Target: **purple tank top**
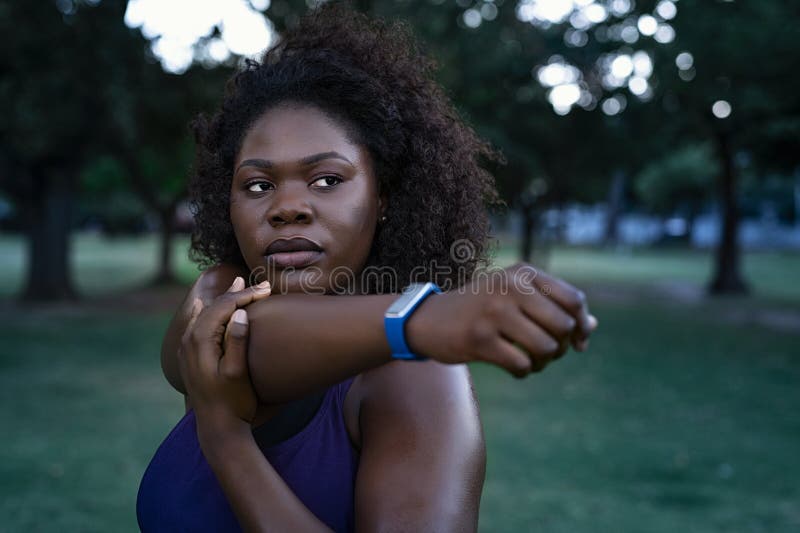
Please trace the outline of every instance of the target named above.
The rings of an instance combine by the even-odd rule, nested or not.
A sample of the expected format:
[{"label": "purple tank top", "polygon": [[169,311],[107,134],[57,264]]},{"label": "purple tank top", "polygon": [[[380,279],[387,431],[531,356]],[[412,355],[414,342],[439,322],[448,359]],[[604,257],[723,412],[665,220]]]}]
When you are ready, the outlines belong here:
[{"label": "purple tank top", "polygon": [[[354,485],[359,455],[350,442],[343,416],[344,398],[354,378],[352,377],[326,390],[318,411],[302,430],[286,440],[261,449],[268,461],[298,497],[319,519],[337,532],[354,531]],[[177,424],[159,447],[144,474],[139,488],[137,500],[137,517],[140,529],[145,533],[161,531],[180,532],[232,532],[242,530],[213,472],[203,456],[197,437],[194,411],[190,410]]]}]

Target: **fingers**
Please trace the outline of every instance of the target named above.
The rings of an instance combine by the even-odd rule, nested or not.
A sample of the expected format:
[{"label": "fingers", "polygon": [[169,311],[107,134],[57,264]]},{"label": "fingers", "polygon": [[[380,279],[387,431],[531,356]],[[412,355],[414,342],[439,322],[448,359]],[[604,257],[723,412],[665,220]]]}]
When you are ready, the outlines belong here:
[{"label": "fingers", "polygon": [[232,284],[226,292],[230,293],[233,292],[237,292],[243,289],[245,285],[243,277],[237,276],[234,280]]},{"label": "fingers", "polygon": [[524,377],[532,371],[534,367],[532,361],[524,351],[507,340],[500,337],[497,337],[486,351],[486,356],[481,359],[489,363],[502,367],[515,377],[520,378]]},{"label": "fingers", "polygon": [[185,383],[188,383],[186,375],[191,365],[195,363],[194,358],[186,356],[185,350],[189,343],[194,330],[194,325],[204,306],[201,298],[195,298],[192,303],[191,314],[177,351],[178,359],[179,371]]},{"label": "fingers", "polygon": [[266,281],[253,287],[245,288],[243,278],[237,277],[227,292],[218,297],[199,318],[196,330],[198,335],[204,335],[217,338],[219,343],[226,341],[221,337],[225,331],[224,327],[236,309],[243,307],[257,300],[263,299],[270,295],[270,284]]},{"label": "fingers", "polygon": [[[511,308],[505,315],[500,326],[500,333],[506,338],[520,346],[533,361],[534,366],[544,367],[549,361],[561,355],[568,345],[570,329],[566,329],[556,338],[517,309]],[[563,343],[559,339],[566,339],[567,343]]]},{"label": "fingers", "polygon": [[[227,290],[226,293],[234,293],[239,291],[243,289],[245,285],[243,277],[237,276],[234,280],[231,285]],[[226,327],[225,331],[223,344],[227,342],[228,334],[228,328]]]},{"label": "fingers", "polygon": [[576,323],[572,338],[573,344],[578,350],[582,340],[586,340],[597,325],[597,320],[589,313],[588,304],[584,293],[570,284],[543,271],[538,270],[533,282],[539,288],[543,295],[548,296],[575,319]]},{"label": "fingers", "polygon": [[237,309],[231,316],[226,327],[226,336],[224,344],[223,356],[219,363],[219,369],[221,374],[230,379],[248,376],[247,355],[249,325],[246,311],[243,309]]},{"label": "fingers", "polygon": [[[573,345],[577,351],[584,351],[588,348],[589,342],[589,338],[588,334],[584,337],[580,337],[577,331],[572,336]],[[598,324],[597,318],[590,314],[588,316],[588,328],[589,334],[593,332],[596,328]]]},{"label": "fingers", "polygon": [[517,294],[516,299],[521,309],[529,319],[542,327],[555,339],[560,339],[574,333],[577,323],[576,319],[569,313],[550,298],[538,290],[536,293],[528,295],[524,294]]},{"label": "fingers", "polygon": [[192,307],[190,313],[190,318],[185,329],[183,334],[182,341],[185,342],[192,333],[194,325],[197,319],[204,307],[203,301],[199,298],[195,298],[192,304]]}]

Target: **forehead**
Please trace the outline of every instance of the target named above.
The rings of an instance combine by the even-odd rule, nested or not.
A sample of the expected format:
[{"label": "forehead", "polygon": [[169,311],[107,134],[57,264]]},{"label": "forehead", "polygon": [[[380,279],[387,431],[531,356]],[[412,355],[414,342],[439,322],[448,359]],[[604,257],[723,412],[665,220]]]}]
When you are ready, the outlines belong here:
[{"label": "forehead", "polygon": [[293,104],[279,106],[269,110],[256,120],[247,132],[236,160],[236,164],[246,159],[255,158],[268,159],[277,163],[292,163],[312,154],[333,151],[340,152],[356,165],[369,165],[367,150],[354,143],[344,126],[315,106]]}]

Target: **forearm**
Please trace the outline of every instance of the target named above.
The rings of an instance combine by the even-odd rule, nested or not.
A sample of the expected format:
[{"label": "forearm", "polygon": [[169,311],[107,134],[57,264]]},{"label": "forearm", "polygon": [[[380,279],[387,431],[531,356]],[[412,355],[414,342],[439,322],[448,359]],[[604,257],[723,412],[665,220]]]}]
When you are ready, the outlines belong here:
[{"label": "forearm", "polygon": [[[383,315],[398,295],[330,296],[302,294],[274,294],[247,307],[250,329],[248,358],[251,378],[261,404],[276,404],[291,401],[391,361],[390,349],[384,333]],[[190,314],[191,301],[198,297],[208,302],[225,291],[241,271],[225,266],[211,268],[192,288],[173,319],[164,337],[161,356],[163,373],[175,389],[186,394],[178,366],[177,351]],[[415,319],[413,315],[406,327],[408,339],[414,339]]]},{"label": "forearm", "polygon": [[281,403],[295,399],[391,361],[391,351],[385,336],[383,321],[384,313],[398,295],[340,296],[328,296],[301,294],[271,295],[265,300],[253,303],[247,309],[251,326],[248,355],[250,376],[260,401],[264,403]]},{"label": "forearm", "polygon": [[249,425],[244,425],[239,429],[226,433],[226,437],[222,439],[216,435],[199,438],[205,456],[216,476],[243,530],[249,532],[274,531],[290,531],[327,532],[332,531],[312,513],[297,497],[269,463],[256,444]]}]

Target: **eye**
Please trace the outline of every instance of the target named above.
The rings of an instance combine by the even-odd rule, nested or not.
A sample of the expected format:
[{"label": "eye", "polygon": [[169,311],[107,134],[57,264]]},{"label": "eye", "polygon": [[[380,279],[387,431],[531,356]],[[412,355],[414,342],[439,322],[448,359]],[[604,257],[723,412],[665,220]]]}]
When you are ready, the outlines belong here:
[{"label": "eye", "polygon": [[334,187],[343,181],[343,179],[335,175],[325,175],[313,180],[311,184],[312,188],[321,189],[330,189]]},{"label": "eye", "polygon": [[251,192],[265,192],[270,189],[275,187],[269,182],[265,181],[254,181],[247,184],[247,190]]}]

